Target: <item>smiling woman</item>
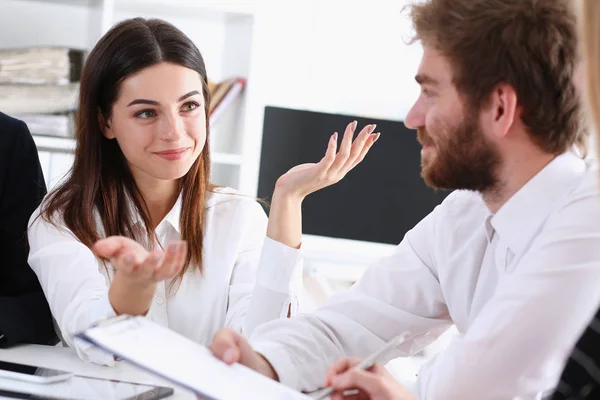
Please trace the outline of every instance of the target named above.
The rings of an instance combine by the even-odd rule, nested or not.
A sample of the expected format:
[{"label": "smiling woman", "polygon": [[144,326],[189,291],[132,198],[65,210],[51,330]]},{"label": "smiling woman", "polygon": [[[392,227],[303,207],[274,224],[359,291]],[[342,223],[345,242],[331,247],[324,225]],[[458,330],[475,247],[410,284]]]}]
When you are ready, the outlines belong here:
[{"label": "smiling woman", "polygon": [[[144,188],[143,185],[153,185],[145,177],[157,177],[151,181],[166,186],[176,186],[178,179],[183,177],[203,151],[207,136],[205,108],[205,102],[202,95],[202,83],[196,71],[170,62],[163,62],[146,68],[123,81],[121,88],[121,94],[113,106],[111,122],[105,126],[104,136],[109,139],[116,139],[132,174],[144,198],[148,198],[150,192],[177,191],[167,187],[159,189],[155,187]],[[158,223],[162,216],[158,215],[154,218]]]},{"label": "smiling woman", "polygon": [[332,135],[322,160],[315,164],[305,164],[294,168],[279,178],[274,194],[269,221],[258,203],[227,188],[216,188],[209,183],[210,171],[208,108],[210,97],[204,60],[195,45],[180,31],[165,21],[136,18],[119,23],[104,36],[90,53],[83,69],[76,126],[76,148],[74,165],[66,180],[46,198],[38,211],[32,217],[28,234],[30,245],[29,263],[38,276],[66,344],[75,347],[82,358],[104,364],[114,364],[113,358],[73,341],[73,334],[103,318],[120,314],[143,315],[202,344],[208,344],[217,330],[227,326],[247,335],[264,322],[297,313],[297,283],[301,282],[302,262],[299,250],[301,242],[301,203],[308,194],[337,182],[361,161],[377,138],[372,125],[365,126],[353,141],[356,123],[349,124],[337,152],[337,134]]}]

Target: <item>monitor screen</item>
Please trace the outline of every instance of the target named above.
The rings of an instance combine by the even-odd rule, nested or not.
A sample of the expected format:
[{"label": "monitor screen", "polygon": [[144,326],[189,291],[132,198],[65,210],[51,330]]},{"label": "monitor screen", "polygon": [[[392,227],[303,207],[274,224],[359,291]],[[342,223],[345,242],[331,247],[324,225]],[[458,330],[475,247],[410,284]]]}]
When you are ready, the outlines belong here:
[{"label": "monitor screen", "polygon": [[416,139],[416,132],[407,128],[402,121],[384,120],[273,107],[265,107],[258,189],[258,197],[270,200],[277,179],[294,165],[319,161],[324,155],[330,135],[337,131],[341,138],[347,124],[354,120],[358,121],[357,134],[366,124],[377,123],[376,132],[382,132],[380,137],[362,163],[356,167],[339,183],[309,195],[303,203],[303,233],[313,235],[391,244],[398,244],[406,233],[448,195],[448,191],[436,191],[426,186],[420,175],[420,145]]}]

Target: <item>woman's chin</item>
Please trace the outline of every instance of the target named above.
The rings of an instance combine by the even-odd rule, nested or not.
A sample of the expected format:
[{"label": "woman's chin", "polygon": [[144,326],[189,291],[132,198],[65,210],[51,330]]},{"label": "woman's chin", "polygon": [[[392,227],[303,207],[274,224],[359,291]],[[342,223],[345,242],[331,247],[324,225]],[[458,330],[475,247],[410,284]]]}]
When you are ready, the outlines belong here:
[{"label": "woman's chin", "polygon": [[181,178],[185,176],[189,171],[190,167],[185,167],[183,166],[179,168],[164,168],[153,171],[152,175],[155,179],[164,180],[176,180]]}]

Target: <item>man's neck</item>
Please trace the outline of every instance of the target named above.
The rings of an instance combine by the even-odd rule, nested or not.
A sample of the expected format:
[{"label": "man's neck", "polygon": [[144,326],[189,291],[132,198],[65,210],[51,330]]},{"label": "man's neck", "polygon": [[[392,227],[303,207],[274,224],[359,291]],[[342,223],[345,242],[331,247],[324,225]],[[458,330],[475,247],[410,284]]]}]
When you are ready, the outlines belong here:
[{"label": "man's neck", "polygon": [[498,172],[499,184],[492,189],[482,193],[485,202],[490,211],[494,214],[513,196],[528,182],[553,160],[557,156],[542,151],[536,148],[529,151],[523,151],[505,158]]}]

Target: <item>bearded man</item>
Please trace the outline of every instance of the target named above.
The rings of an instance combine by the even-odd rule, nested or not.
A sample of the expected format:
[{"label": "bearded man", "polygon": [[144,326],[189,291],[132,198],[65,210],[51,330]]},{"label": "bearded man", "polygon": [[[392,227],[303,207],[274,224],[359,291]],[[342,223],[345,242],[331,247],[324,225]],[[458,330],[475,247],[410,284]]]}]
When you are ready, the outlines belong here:
[{"label": "bearded man", "polygon": [[317,312],[285,320],[272,321],[256,329],[249,341],[228,329],[216,334],[211,350],[226,363],[239,362],[296,389],[311,391],[321,386],[333,386],[339,399],[346,389],[359,389],[354,398],[400,399],[414,398],[378,365],[366,372],[352,368],[358,361],[342,357],[365,358],[401,332],[410,332],[407,340],[379,361],[416,354],[454,324],[460,334],[447,349],[420,368],[415,393],[421,399],[539,399],[554,389],[565,361],[579,335],[595,311],[600,300],[600,213],[596,162],[585,157],[585,142],[579,100],[572,78],[577,62],[576,17],[567,0],[424,0],[410,6],[411,19],[424,51],[416,77],[422,91],[404,122],[416,131],[422,147],[422,177],[431,186],[455,191],[409,232],[391,255],[371,266],[351,289],[333,296]]}]

